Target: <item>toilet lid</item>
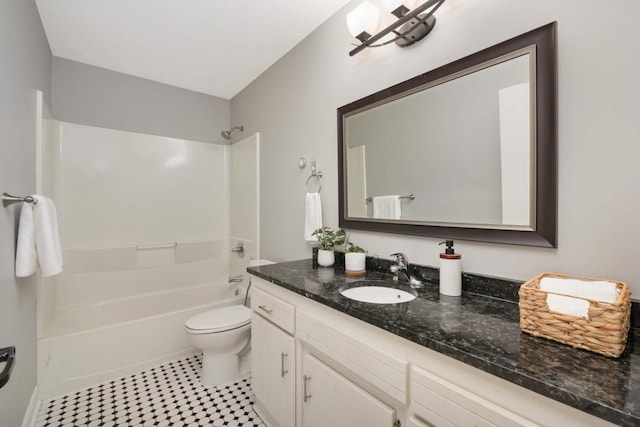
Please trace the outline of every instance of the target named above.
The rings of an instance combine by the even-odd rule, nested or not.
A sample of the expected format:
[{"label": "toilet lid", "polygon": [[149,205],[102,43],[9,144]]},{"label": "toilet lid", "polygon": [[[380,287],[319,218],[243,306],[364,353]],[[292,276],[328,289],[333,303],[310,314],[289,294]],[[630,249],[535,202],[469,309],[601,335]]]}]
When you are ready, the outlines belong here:
[{"label": "toilet lid", "polygon": [[234,329],[250,323],[251,319],[251,310],[243,305],[238,305],[224,307],[218,308],[198,314],[188,319],[185,324],[186,328],[197,331],[203,331],[216,332]]}]

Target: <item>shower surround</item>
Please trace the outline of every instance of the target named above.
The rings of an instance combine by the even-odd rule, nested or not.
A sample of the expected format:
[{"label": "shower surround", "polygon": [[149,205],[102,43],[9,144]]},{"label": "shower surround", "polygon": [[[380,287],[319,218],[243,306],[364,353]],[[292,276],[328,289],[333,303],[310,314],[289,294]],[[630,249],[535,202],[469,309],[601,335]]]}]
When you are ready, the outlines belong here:
[{"label": "shower surround", "polygon": [[[246,281],[229,285],[228,276],[242,273],[250,258],[257,257],[256,226],[246,233],[231,232],[232,159],[238,156],[233,147],[66,123],[50,122],[41,153],[41,180],[53,184],[42,188],[57,204],[64,258],[64,272],[54,278],[39,278],[38,318],[38,391],[40,398],[47,398],[138,371],[193,351],[183,331],[184,321],[194,314],[214,307],[239,303],[244,297]],[[242,260],[230,259],[230,250],[242,238],[248,252]],[[251,182],[257,201],[257,164],[242,165],[256,180]],[[257,163],[258,134],[242,151],[249,151]],[[253,221],[258,211],[241,217]],[[240,183],[244,192],[247,185]]]}]

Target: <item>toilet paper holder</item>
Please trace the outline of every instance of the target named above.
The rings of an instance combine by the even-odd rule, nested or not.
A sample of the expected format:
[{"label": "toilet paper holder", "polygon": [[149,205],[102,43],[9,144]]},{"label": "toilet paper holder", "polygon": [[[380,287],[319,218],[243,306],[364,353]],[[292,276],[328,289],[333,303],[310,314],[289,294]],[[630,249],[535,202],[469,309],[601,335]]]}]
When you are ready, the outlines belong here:
[{"label": "toilet paper holder", "polygon": [[0,349],[0,363],[5,361],[5,365],[0,375],[0,389],[8,382],[14,365],[15,357],[15,346]]}]

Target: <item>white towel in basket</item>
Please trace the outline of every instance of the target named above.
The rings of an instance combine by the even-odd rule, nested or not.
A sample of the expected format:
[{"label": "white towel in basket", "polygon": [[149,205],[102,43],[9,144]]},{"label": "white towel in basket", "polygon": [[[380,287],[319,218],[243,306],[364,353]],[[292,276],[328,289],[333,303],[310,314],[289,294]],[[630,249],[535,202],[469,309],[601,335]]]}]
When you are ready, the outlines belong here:
[{"label": "white towel in basket", "polygon": [[560,313],[580,317],[588,318],[588,311],[590,304],[588,300],[594,300],[604,302],[612,303],[616,301],[618,297],[619,291],[615,283],[606,281],[593,281],[565,278],[544,277],[540,280],[539,289],[548,293],[546,299],[549,310]]},{"label": "white towel in basket", "polygon": [[605,281],[589,281],[576,279],[566,278],[543,277],[540,281],[539,290],[565,295],[612,303],[617,300],[619,293],[616,283]]},{"label": "white towel in basket", "polygon": [[553,311],[559,313],[566,314],[578,317],[588,318],[588,311],[590,304],[588,300],[549,293],[547,296],[546,301],[550,311]]}]

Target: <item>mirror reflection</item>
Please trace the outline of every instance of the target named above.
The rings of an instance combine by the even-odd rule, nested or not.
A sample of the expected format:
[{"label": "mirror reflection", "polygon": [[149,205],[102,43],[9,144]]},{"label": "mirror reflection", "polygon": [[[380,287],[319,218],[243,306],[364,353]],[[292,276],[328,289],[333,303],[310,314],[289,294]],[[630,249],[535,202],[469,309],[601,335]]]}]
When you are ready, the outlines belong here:
[{"label": "mirror reflection", "polygon": [[406,222],[447,223],[531,228],[533,216],[531,208],[536,200],[531,178],[534,142],[531,130],[531,115],[535,113],[531,91],[533,53],[528,49],[469,69],[445,81],[419,88],[408,95],[344,116],[347,208],[349,218],[372,218]]}]

